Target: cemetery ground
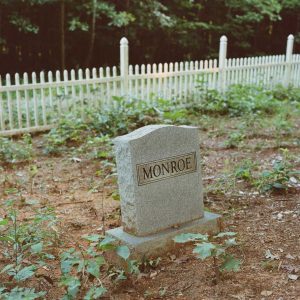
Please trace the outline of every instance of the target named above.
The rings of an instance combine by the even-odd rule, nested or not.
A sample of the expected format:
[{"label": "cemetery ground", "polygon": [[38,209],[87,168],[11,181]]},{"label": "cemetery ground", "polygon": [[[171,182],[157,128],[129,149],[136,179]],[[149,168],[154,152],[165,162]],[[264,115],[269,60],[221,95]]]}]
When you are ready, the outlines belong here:
[{"label": "cemetery ground", "polygon": [[[0,265],[1,299],[18,299],[8,295],[15,287],[35,289],[35,293],[42,291],[41,298],[52,299],[61,299],[67,290],[68,294],[64,299],[72,299],[72,292],[77,292],[75,299],[96,299],[96,293],[89,298],[85,295],[91,286],[105,287],[107,291],[101,297],[110,299],[300,299],[300,101],[299,90],[278,88],[272,92],[254,87],[232,87],[224,96],[212,91],[207,93],[200,104],[186,104],[177,109],[171,108],[170,102],[161,99],[151,105],[143,103],[137,106],[118,99],[121,107],[103,117],[91,111],[84,122],[78,117],[69,117],[59,123],[58,128],[47,134],[41,134],[31,137],[27,135],[13,141],[1,137],[0,214]],[[205,192],[204,199],[205,209],[223,215],[223,231],[237,232],[238,245],[229,250],[242,261],[241,268],[236,272],[222,272],[220,280],[216,281],[211,257],[201,262],[192,252],[193,245],[189,244],[163,256],[138,262],[130,261],[131,269],[124,263],[123,267],[110,265],[111,252],[108,247],[92,248],[88,246],[98,244],[105,230],[120,226],[120,204],[115,173],[114,159],[109,136],[124,134],[138,127],[154,123],[189,124],[199,126],[199,141],[202,159],[202,173]],[[71,248],[76,249],[84,266],[77,275],[75,268],[71,273],[72,279],[62,276],[62,269],[67,267],[63,256],[73,260]],[[106,258],[106,265],[103,260],[88,264],[92,256],[92,249]],[[20,264],[25,272],[11,271]]]}]

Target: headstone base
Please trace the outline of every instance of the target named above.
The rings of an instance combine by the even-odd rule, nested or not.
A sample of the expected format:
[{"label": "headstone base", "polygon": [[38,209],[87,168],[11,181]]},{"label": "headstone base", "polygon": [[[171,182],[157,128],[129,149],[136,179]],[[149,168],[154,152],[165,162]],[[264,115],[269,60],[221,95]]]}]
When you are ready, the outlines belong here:
[{"label": "headstone base", "polygon": [[130,234],[123,231],[122,227],[115,228],[107,231],[106,234],[118,240],[120,244],[127,245],[130,249],[133,257],[138,258],[156,256],[158,256],[170,251],[176,247],[176,245],[172,239],[177,235],[184,233],[203,233],[201,234],[209,233],[211,234],[219,232],[221,229],[221,217],[220,215],[208,212],[204,212],[204,217],[200,219],[189,222],[175,228],[170,228],[155,234],[150,235],[142,237],[135,236]]}]

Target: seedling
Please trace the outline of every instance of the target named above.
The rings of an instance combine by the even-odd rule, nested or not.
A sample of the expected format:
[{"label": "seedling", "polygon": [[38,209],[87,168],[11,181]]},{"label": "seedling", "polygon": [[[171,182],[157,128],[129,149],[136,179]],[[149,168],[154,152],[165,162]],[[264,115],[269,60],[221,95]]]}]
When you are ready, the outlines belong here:
[{"label": "seedling", "polygon": [[[57,234],[53,228],[57,219],[52,209],[47,208],[36,210],[29,222],[19,219],[18,211],[15,207],[15,200],[10,200],[6,202],[7,210],[7,214],[5,218],[0,220],[0,225],[1,229],[0,240],[3,245],[3,255],[7,263],[0,273],[9,275],[10,282],[3,282],[4,287],[0,291],[1,299],[36,299],[45,293],[37,293],[32,289],[23,289],[18,287],[19,284],[34,276],[39,267],[47,266],[47,261],[55,258],[49,251],[51,247],[57,239]],[[18,286],[10,291],[5,285]]]},{"label": "seedling", "polygon": [[[104,286],[100,279],[101,275],[102,266],[108,266],[108,277],[116,281],[127,279],[127,274],[139,272],[136,262],[129,259],[130,255],[130,249],[126,246],[120,245],[118,246],[114,244],[115,240],[111,237],[107,237],[97,234],[92,235],[86,235],[82,237],[90,243],[87,249],[80,245],[78,245],[79,252],[74,247],[60,254],[61,262],[61,270],[62,276],[60,282],[61,286],[65,287],[66,293],[62,299],[75,299],[80,295],[81,298],[87,300],[92,299],[96,299],[105,294],[107,290]],[[111,266],[105,259],[103,254],[108,251],[113,251],[127,263],[127,269],[116,268],[115,266]],[[92,287],[90,289],[88,283],[92,283]]]},{"label": "seedling", "polygon": [[215,280],[217,284],[220,279],[220,272],[227,271],[232,271],[237,272],[240,268],[241,260],[235,258],[232,254],[228,253],[228,249],[232,247],[237,245],[236,238],[235,239],[236,233],[234,232],[222,232],[218,234],[211,237],[207,235],[198,234],[190,233],[177,235],[174,239],[175,243],[182,243],[193,242],[195,243],[195,247],[193,251],[199,259],[204,260],[208,258],[213,258],[213,262],[212,267],[214,271],[215,275]]},{"label": "seedling", "polygon": [[279,160],[278,158],[272,161],[272,170],[263,170],[257,179],[255,183],[259,190],[263,192],[276,191],[283,191],[293,187],[300,181],[300,170],[296,170],[293,165],[289,153],[288,149],[281,149],[282,156]]}]

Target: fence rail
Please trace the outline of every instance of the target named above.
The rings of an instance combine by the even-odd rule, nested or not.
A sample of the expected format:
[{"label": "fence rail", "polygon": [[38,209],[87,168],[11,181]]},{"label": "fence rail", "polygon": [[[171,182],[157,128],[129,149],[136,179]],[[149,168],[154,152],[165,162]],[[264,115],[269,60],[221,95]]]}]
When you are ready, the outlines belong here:
[{"label": "fence rail", "polygon": [[48,130],[54,126],[60,117],[73,110],[81,110],[83,116],[85,108],[101,110],[101,105],[112,105],[114,97],[131,97],[148,101],[152,100],[154,95],[168,99],[179,100],[183,102],[192,99],[196,100],[201,90],[196,88],[201,84],[201,89],[217,89],[222,92],[229,86],[233,84],[253,84],[266,86],[271,88],[278,84],[300,86],[300,54],[293,54],[293,47],[294,37],[289,34],[285,55],[279,55],[239,58],[227,58],[227,38],[223,35],[220,40],[219,59],[146,65],[128,65],[128,42],[126,38],[122,38],[120,44],[120,67],[79,70],[75,73],[75,70],[60,72],[41,72],[37,75],[34,71],[30,77],[26,72],[21,77],[18,73],[13,77],[8,73],[4,79],[0,79],[0,135],[12,135],[27,132],[32,132]]}]

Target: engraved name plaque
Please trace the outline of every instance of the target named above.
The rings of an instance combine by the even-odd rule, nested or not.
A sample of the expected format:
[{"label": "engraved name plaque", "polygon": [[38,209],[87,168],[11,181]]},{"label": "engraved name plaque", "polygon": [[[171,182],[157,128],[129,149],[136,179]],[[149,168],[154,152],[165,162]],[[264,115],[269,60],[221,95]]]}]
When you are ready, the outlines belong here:
[{"label": "engraved name plaque", "polygon": [[197,169],[196,152],[192,152],[186,154],[180,155],[146,163],[136,165],[137,171],[137,178],[139,186],[152,183],[158,181],[194,172],[196,172]]}]

